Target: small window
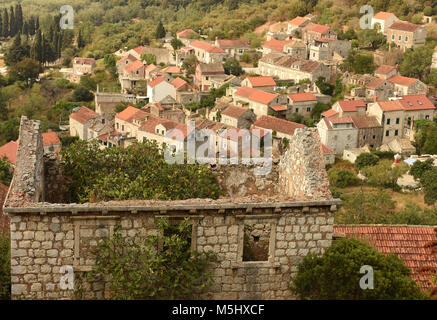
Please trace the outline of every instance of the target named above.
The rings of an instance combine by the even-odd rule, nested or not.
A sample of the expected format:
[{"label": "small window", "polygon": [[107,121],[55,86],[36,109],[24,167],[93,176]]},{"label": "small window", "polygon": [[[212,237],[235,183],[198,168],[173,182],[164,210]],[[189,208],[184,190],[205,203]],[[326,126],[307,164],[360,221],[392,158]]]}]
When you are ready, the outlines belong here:
[{"label": "small window", "polygon": [[117,129],[119,129],[119,123],[117,123]]},{"label": "small window", "polygon": [[307,107],[307,112],[311,112],[311,107]]},{"label": "small window", "polygon": [[54,147],[52,146],[50,146],[49,149],[50,152],[54,152]]},{"label": "small window", "polygon": [[408,36],[405,36],[405,42],[408,42]]},{"label": "small window", "polygon": [[396,124],[399,124],[400,122],[400,118],[396,118]]},{"label": "small window", "polygon": [[425,118],[426,119],[428,120],[429,119],[429,115],[426,115]]},{"label": "small window", "polygon": [[374,135],[373,134],[372,139],[376,139],[376,135]]},{"label": "small window", "polygon": [[366,135],[364,135],[363,137],[364,141],[366,139]]},{"label": "small window", "polygon": [[402,36],[400,34],[398,37],[399,42],[400,41],[402,40]]},{"label": "small window", "polygon": [[393,33],[392,38],[393,41],[395,39],[395,35]]},{"label": "small window", "polygon": [[124,125],[122,125],[122,131],[124,131]]},{"label": "small window", "polygon": [[397,136],[398,136],[398,130],[395,130],[395,131],[394,135]]},{"label": "small window", "polygon": [[242,261],[268,261],[269,255],[269,246],[271,230],[271,223],[258,223],[248,224],[244,225],[243,244],[243,254]]},{"label": "small window", "polygon": [[389,136],[389,130],[386,130],[385,136]]},{"label": "small window", "polygon": [[390,125],[390,118],[388,118],[386,124],[389,125]]},{"label": "small window", "polygon": [[299,108],[297,108],[295,110],[297,114],[299,112]]}]

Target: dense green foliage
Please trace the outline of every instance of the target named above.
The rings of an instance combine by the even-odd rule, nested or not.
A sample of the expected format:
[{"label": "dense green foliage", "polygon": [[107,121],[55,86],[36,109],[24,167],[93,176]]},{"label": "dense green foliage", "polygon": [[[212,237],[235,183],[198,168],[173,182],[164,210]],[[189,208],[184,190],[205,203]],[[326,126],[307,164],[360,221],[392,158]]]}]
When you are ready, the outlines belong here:
[{"label": "dense green foliage", "polygon": [[429,205],[433,205],[437,200],[437,168],[434,167],[430,170],[428,170],[423,173],[421,178],[420,181],[423,187],[424,195],[424,199],[425,203]]},{"label": "dense green foliage", "polygon": [[238,60],[234,58],[228,58],[223,65],[224,70],[226,74],[230,75],[231,74],[237,76],[239,76],[244,73],[244,72]]},{"label": "dense green foliage", "polygon": [[408,49],[404,52],[400,66],[400,71],[403,76],[417,78],[425,82],[428,82],[428,77],[431,69],[430,69],[432,57],[434,50],[435,45],[436,47],[436,42],[433,41],[423,46],[418,47],[413,49]]},{"label": "dense green foliage", "polygon": [[114,235],[101,241],[95,251],[96,263],[91,274],[92,279],[101,279],[101,276],[109,276],[112,299],[130,300],[161,299],[195,299],[212,281],[212,273],[207,269],[209,265],[215,261],[215,255],[212,251],[200,253],[191,248],[191,236],[192,228],[187,219],[176,225],[172,225],[165,219],[157,219],[160,235],[143,236],[139,235],[133,238],[122,236],[120,228],[116,229]]},{"label": "dense green foliage", "polygon": [[377,164],[379,160],[379,157],[376,155],[372,153],[366,152],[362,153],[356,158],[354,165],[359,170],[363,168],[368,166],[372,166]]},{"label": "dense green foliage", "polygon": [[[426,299],[425,295],[410,277],[411,271],[398,257],[392,254],[386,255],[377,251],[369,245],[354,239],[342,239],[334,242],[321,257],[314,254],[306,256],[298,268],[298,272],[291,287],[293,292],[301,299],[329,299],[338,300],[349,299],[353,300],[400,299]],[[365,265],[372,266],[374,274],[374,288],[365,290],[360,288],[360,279],[364,276],[360,272],[361,267]]]},{"label": "dense green foliage", "polygon": [[376,67],[374,60],[373,55],[370,55],[359,53],[355,50],[351,50],[348,57],[344,61],[339,67],[342,71],[346,71],[353,72],[359,74],[372,74]]},{"label": "dense green foliage", "polygon": [[392,166],[393,161],[386,159],[384,159],[379,161],[376,165],[364,167],[361,172],[366,178],[366,182],[371,185],[389,188],[396,190],[399,188],[397,184],[397,180],[408,171],[408,165],[402,162],[397,165],[393,167]]},{"label": "dense green foliage", "polygon": [[436,122],[428,120],[419,120],[415,124],[417,130],[414,137],[415,138],[414,145],[418,154],[437,154],[437,126]]},{"label": "dense green foliage", "polygon": [[331,167],[328,171],[328,177],[330,185],[335,186],[333,187],[345,188],[349,186],[352,186],[359,185],[361,181],[354,173],[348,170],[332,168]]},{"label": "dense green foliage", "polygon": [[414,163],[411,167],[409,172],[414,178],[416,180],[420,181],[420,180],[425,172],[432,169],[434,160],[431,158],[423,162],[418,160],[414,162]]},{"label": "dense green foliage", "polygon": [[126,200],[133,199],[137,200],[146,199],[175,200],[193,198],[218,198],[220,194],[220,189],[215,176],[207,166],[198,164],[167,164],[157,144],[149,142],[135,144],[124,149],[119,147],[100,149],[97,142],[76,141],[62,152],[66,172],[71,177],[70,190],[71,202],[78,201],[82,202],[91,201]]},{"label": "dense green foliage", "polygon": [[5,159],[0,158],[0,183],[5,184],[3,185],[9,186],[12,179],[12,169],[10,163]]},{"label": "dense green foliage", "polygon": [[0,300],[9,300],[10,298],[11,275],[10,274],[10,239],[8,235],[0,233]]}]

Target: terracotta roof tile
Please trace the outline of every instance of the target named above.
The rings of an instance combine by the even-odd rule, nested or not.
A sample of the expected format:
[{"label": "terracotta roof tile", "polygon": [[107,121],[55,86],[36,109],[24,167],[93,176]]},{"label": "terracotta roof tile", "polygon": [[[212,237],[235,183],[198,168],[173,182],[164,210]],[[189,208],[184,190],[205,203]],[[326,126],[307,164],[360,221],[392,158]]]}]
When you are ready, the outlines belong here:
[{"label": "terracotta roof tile", "polygon": [[402,105],[398,100],[393,100],[395,101],[379,101],[377,102],[381,109],[381,110],[386,111],[399,111],[404,109]]},{"label": "terracotta roof tile", "polygon": [[92,119],[97,115],[94,111],[84,106],[82,106],[82,107],[78,109],[70,114],[70,118],[71,118],[83,124]]},{"label": "terracotta roof tile", "polygon": [[248,41],[244,40],[216,40],[216,42],[219,48],[233,48],[250,47],[250,45]]},{"label": "terracotta roof tile", "polygon": [[381,126],[378,122],[376,118],[372,116],[373,117],[361,116],[351,116],[352,119],[355,126],[355,127],[360,128],[364,128],[379,127]]},{"label": "terracotta roof tile", "polygon": [[186,29],[177,33],[177,36],[181,38],[186,38],[192,34],[197,34],[194,30],[190,29]]},{"label": "terracotta roof tile", "polygon": [[185,85],[186,84],[188,83],[183,79],[179,77],[176,77],[175,79],[170,82],[170,84],[171,84],[177,89],[178,89]]},{"label": "terracotta roof tile", "polygon": [[274,94],[248,87],[243,86],[234,93],[234,95],[244,97],[250,100],[259,102],[264,104],[268,104],[276,98],[277,98],[277,94]]},{"label": "terracotta roof tile", "polygon": [[275,40],[277,39],[272,39],[265,43],[264,43],[263,47],[265,47],[278,51],[282,52],[285,44],[287,43],[285,41]]},{"label": "terracotta roof tile", "polygon": [[0,158],[2,158],[6,157],[8,161],[9,162],[14,165],[16,164],[16,160],[18,147],[18,143],[15,141],[11,141],[2,146],[0,146]]},{"label": "terracotta roof tile", "polygon": [[[378,225],[343,225],[339,226],[334,226],[334,233],[344,233],[346,237],[366,240],[377,250],[383,253],[393,253],[406,263],[404,264],[412,270],[412,278],[422,284],[423,289],[428,289],[431,285],[430,280],[432,273],[437,271],[437,256],[435,252],[437,244],[437,228],[432,226],[414,226]],[[432,272],[423,272],[427,269]]]},{"label": "terracotta roof tile", "polygon": [[141,68],[142,67],[144,67],[144,65],[141,60],[136,60],[129,64],[124,68],[125,71],[129,73],[133,72]]},{"label": "terracotta roof tile", "polygon": [[256,120],[252,126],[257,127],[291,135],[293,135],[296,128],[303,128],[306,126],[305,125],[270,116],[267,116],[263,115]]},{"label": "terracotta roof tile", "polygon": [[193,47],[209,52],[220,53],[225,53],[225,51],[220,48],[219,48],[208,43],[202,41],[196,40],[191,43],[190,46]]},{"label": "terracotta roof tile", "polygon": [[421,26],[419,25],[418,25],[410,23],[403,21],[397,21],[395,22],[389,26],[389,29],[391,29],[403,31],[413,32],[419,28]]},{"label": "terracotta roof tile", "polygon": [[396,75],[386,79],[390,82],[403,86],[409,86],[419,80],[415,78],[406,77],[398,75]]},{"label": "terracotta roof tile", "polygon": [[258,77],[247,77],[248,83],[249,81],[252,86],[253,87],[274,86],[276,86],[276,83],[272,76],[260,76]]},{"label": "terracotta roof tile", "polygon": [[322,145],[322,149],[324,154],[334,154],[334,150],[333,150],[325,145],[323,143]]},{"label": "terracotta roof tile", "polygon": [[306,22],[310,20],[309,19],[304,17],[296,16],[298,17],[296,17],[289,22],[289,23],[293,25],[300,26]]},{"label": "terracotta roof tile", "polygon": [[322,113],[321,112],[321,116],[326,117],[330,117],[335,115],[338,114],[335,110],[331,109],[330,109],[326,111]]},{"label": "terracotta roof tile", "polygon": [[295,102],[304,101],[317,101],[317,100],[316,96],[313,93],[309,92],[305,92],[307,93],[302,93],[288,94],[288,96],[291,100]]},{"label": "terracotta roof tile", "polygon": [[238,118],[244,114],[248,109],[246,108],[235,106],[230,106],[223,111],[222,110],[222,115],[225,115],[234,118]]},{"label": "terracotta roof tile", "polygon": [[182,70],[179,67],[175,66],[169,66],[165,68],[161,71],[168,73],[171,73],[182,74]]},{"label": "terracotta roof tile", "polygon": [[55,132],[49,132],[45,133],[42,133],[43,143],[44,146],[59,145],[61,144],[60,140]]},{"label": "terracotta roof tile", "polygon": [[287,110],[287,106],[283,105],[274,105],[276,106],[271,106],[271,108],[275,111],[279,112],[281,111],[285,111]]},{"label": "terracotta roof tile", "polygon": [[357,107],[366,107],[366,105],[364,101],[360,99],[358,100],[342,100],[337,102],[339,106],[342,110],[344,112],[354,112],[358,111]]},{"label": "terracotta roof tile", "polygon": [[127,121],[129,122],[134,120],[136,114],[138,113],[138,116],[143,116],[147,115],[147,113],[137,108],[130,106],[129,106],[121,112],[115,115],[115,117],[121,120]]},{"label": "terracotta roof tile", "polygon": [[317,24],[313,24],[308,26],[307,30],[318,33],[322,34],[330,30],[330,27],[328,26]]},{"label": "terracotta roof tile", "polygon": [[384,79],[376,78],[372,80],[367,84],[367,88],[370,89],[375,89],[382,85],[385,81]]},{"label": "terracotta roof tile", "polygon": [[383,11],[379,12],[375,15],[374,14],[373,19],[384,20],[388,19],[391,16],[395,14],[388,12],[381,12]]},{"label": "terracotta roof tile", "polygon": [[324,119],[328,119],[329,122],[333,124],[342,124],[353,123],[353,121],[351,117],[349,116],[344,116],[340,117],[334,117],[326,118]]},{"label": "terracotta roof tile", "polygon": [[153,87],[154,87],[164,81],[166,80],[162,77],[157,77],[157,78],[153,80],[148,83],[148,86]]},{"label": "terracotta roof tile", "polygon": [[383,74],[385,75],[392,71],[394,69],[396,69],[396,67],[388,65],[382,65],[380,66],[376,69],[374,73],[377,74]]},{"label": "terracotta roof tile", "polygon": [[417,95],[403,95],[401,100],[397,100],[401,103],[405,110],[409,111],[412,110],[418,110],[435,109],[434,105],[425,95],[421,94]]}]

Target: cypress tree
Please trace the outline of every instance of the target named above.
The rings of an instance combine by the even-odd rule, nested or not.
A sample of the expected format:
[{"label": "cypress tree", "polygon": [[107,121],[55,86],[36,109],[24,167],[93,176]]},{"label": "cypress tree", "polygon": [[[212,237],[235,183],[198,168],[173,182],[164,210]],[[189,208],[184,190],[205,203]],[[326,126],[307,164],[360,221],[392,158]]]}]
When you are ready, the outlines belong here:
[{"label": "cypress tree", "polygon": [[15,17],[14,10],[13,6],[10,7],[9,22],[9,32],[11,36],[15,36],[16,34],[15,21]]},{"label": "cypress tree", "polygon": [[43,55],[42,41],[42,37],[41,32],[42,31],[38,30],[35,37],[31,50],[31,58],[40,62],[43,63],[43,58],[42,53]]},{"label": "cypress tree", "polygon": [[9,36],[9,19],[7,10],[6,7],[3,11],[2,26],[2,30],[4,38]]},{"label": "cypress tree", "polygon": [[77,40],[77,47],[79,48],[83,48],[85,45],[85,43],[83,39],[82,32],[79,28],[79,30]]},{"label": "cypress tree", "polygon": [[22,30],[23,26],[23,16],[21,4],[17,4],[15,10],[15,28],[16,32],[18,32]]},{"label": "cypress tree", "polygon": [[33,36],[34,34],[35,36],[35,20],[34,16],[32,16],[29,18],[28,25],[29,35]]},{"label": "cypress tree", "polygon": [[29,30],[29,26],[27,21],[26,20],[23,24],[21,33],[24,35],[24,34],[28,36],[29,36],[30,32]]},{"label": "cypress tree", "polygon": [[24,58],[28,56],[27,48],[22,44],[20,32],[14,38],[12,44],[8,49],[4,57],[5,63],[10,66],[20,61]]},{"label": "cypress tree", "polygon": [[35,23],[35,33],[37,29],[38,31],[39,27],[39,18],[37,15]]},{"label": "cypress tree", "polygon": [[160,39],[165,37],[166,33],[166,31],[161,21],[160,21],[158,25],[157,26],[155,35],[156,39]]},{"label": "cypress tree", "polygon": [[3,35],[3,29],[2,20],[2,16],[0,13],[0,37],[4,36]]}]

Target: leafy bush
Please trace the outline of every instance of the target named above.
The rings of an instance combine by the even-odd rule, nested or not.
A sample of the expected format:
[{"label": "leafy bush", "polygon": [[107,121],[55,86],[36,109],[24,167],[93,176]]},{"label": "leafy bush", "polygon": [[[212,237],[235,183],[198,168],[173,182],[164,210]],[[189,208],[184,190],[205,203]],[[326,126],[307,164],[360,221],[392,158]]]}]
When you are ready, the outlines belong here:
[{"label": "leafy bush", "polygon": [[94,99],[94,95],[85,87],[81,86],[78,86],[74,91],[72,97],[73,101],[77,102],[82,101],[91,101]]},{"label": "leafy bush", "polygon": [[[5,159],[0,158],[0,183],[1,183],[8,186],[10,185],[12,178],[12,169],[10,163]],[[1,202],[0,205],[2,205]]]},{"label": "leafy bush", "polygon": [[103,276],[110,276],[110,290],[113,294],[112,299],[134,300],[151,299],[194,299],[211,283],[212,275],[208,268],[211,263],[215,261],[215,255],[212,251],[200,253],[191,248],[191,225],[184,219],[179,225],[173,226],[165,219],[157,219],[160,235],[142,237],[138,234],[135,238],[122,237],[120,228],[116,229],[113,237],[104,239],[98,246],[94,252],[96,256],[96,263],[90,275],[91,279],[99,279]]},{"label": "leafy bush", "polygon": [[10,274],[10,238],[6,235],[0,234],[0,300],[9,300],[10,298],[11,275]]},{"label": "leafy bush", "polygon": [[393,160],[394,158],[395,153],[392,151],[384,151],[374,150],[370,152],[377,156],[381,159],[384,159]]},{"label": "leafy bush", "polygon": [[430,158],[423,162],[418,160],[414,162],[410,169],[410,173],[414,178],[416,180],[420,180],[425,172],[432,169],[434,160]]},{"label": "leafy bush", "polygon": [[379,157],[374,154],[366,152],[365,153],[361,153],[356,159],[354,164],[357,169],[359,170],[363,168],[368,166],[372,166],[377,164],[379,160]]},{"label": "leafy bush", "polygon": [[126,148],[117,147],[100,149],[98,143],[79,140],[63,150],[62,154],[66,173],[71,177],[70,190],[71,201],[99,201],[141,199],[175,200],[193,198],[218,198],[220,194],[220,188],[215,176],[207,166],[198,164],[168,164],[165,160],[164,155],[157,144],[148,141],[130,146]]},{"label": "leafy bush", "polygon": [[421,183],[423,187],[424,195],[424,199],[425,203],[429,205],[433,205],[437,199],[437,168],[433,167],[432,169],[424,172],[420,180]]},{"label": "leafy bush", "polygon": [[360,184],[361,181],[352,171],[340,169],[332,168],[327,171],[328,175],[329,181],[332,186],[341,188],[345,188],[349,186],[355,186]]},{"label": "leafy bush", "polygon": [[[292,292],[302,299],[340,300],[347,299],[355,300],[364,299],[388,299],[392,300],[407,299],[427,299],[426,295],[419,289],[414,280],[410,279],[411,271],[398,257],[393,254],[386,255],[377,251],[369,245],[354,239],[341,239],[334,242],[332,246],[327,249],[321,258],[313,254],[306,256],[298,267],[298,272],[291,286]],[[371,265],[374,271],[374,288],[370,290],[364,290],[360,288],[360,279],[364,276],[360,272],[361,267],[365,265]]]},{"label": "leafy bush", "polygon": [[391,188],[394,190],[398,190],[397,180],[409,170],[408,165],[404,163],[401,163],[393,167],[392,166],[392,161],[386,159],[379,161],[376,165],[362,168],[361,172],[366,178],[367,183],[374,186],[378,186],[382,187]]}]

